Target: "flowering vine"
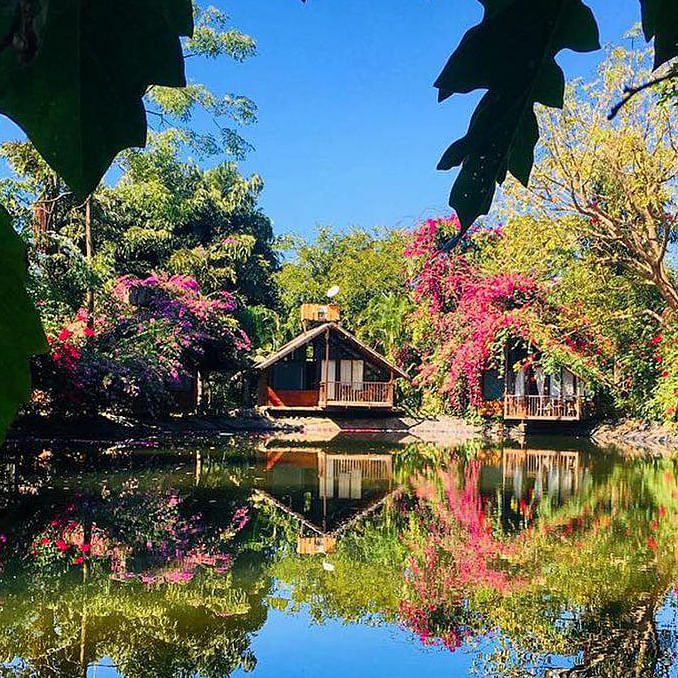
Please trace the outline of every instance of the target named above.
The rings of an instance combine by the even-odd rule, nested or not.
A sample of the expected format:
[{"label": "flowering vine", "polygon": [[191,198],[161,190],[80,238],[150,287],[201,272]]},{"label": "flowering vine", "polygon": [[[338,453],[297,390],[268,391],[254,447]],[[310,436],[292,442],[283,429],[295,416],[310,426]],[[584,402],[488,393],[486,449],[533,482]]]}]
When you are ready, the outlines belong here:
[{"label": "flowering vine", "polygon": [[420,352],[419,384],[439,393],[445,403],[454,411],[462,413],[469,407],[477,408],[483,401],[482,381],[485,370],[513,368],[504,364],[504,351],[509,341],[531,347],[527,357],[534,361],[560,360],[576,365],[583,371],[595,369],[596,353],[591,349],[592,341],[585,331],[567,334],[554,329],[553,319],[562,311],[548,301],[548,289],[529,276],[511,271],[498,274],[485,272],[475,256],[477,249],[502,237],[501,228],[485,229],[477,227],[461,240],[451,252],[441,251],[440,244],[460,229],[457,219],[453,218],[428,220],[416,229],[404,253],[411,261],[412,270],[411,285],[417,308],[412,317],[414,343]]}]

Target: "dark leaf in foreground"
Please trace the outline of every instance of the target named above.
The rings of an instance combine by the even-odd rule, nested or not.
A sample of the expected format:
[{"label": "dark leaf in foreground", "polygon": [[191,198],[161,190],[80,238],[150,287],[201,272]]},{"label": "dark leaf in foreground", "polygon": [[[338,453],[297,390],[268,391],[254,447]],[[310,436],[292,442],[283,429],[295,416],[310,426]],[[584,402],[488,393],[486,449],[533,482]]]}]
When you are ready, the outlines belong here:
[{"label": "dark leaf in foreground", "polygon": [[[94,189],[118,152],[126,147],[145,145],[147,124],[142,98],[150,85],[181,86],[185,84],[184,67],[180,37],[192,33],[191,0],[15,0],[14,5],[4,5],[0,12],[0,29],[13,40],[0,53],[0,111],[14,120],[24,131],[44,158],[64,179],[77,194],[84,196]],[[24,17],[17,25],[17,16]]]},{"label": "dark leaf in foreground", "polygon": [[599,49],[598,30],[591,10],[579,0],[482,0],[485,10],[482,22],[467,32],[435,83],[441,102],[455,93],[466,93],[478,89],[487,90],[474,112],[466,135],[451,145],[440,160],[438,168],[443,170],[462,165],[450,195],[450,204],[459,216],[463,232],[480,215],[489,212],[497,183],[502,183],[508,170],[525,185],[528,181],[533,162],[534,149],[539,133],[533,108],[536,102],[557,108],[563,105],[564,75],[554,58],[563,48],[583,52]]},{"label": "dark leaf in foreground", "polygon": [[37,312],[27,294],[25,287],[27,274],[26,269],[26,253],[24,243],[12,228],[9,216],[4,208],[0,207],[0,296],[0,380],[0,444],[4,440],[4,436],[20,405],[30,398],[30,359],[32,355],[43,352],[48,348]]}]

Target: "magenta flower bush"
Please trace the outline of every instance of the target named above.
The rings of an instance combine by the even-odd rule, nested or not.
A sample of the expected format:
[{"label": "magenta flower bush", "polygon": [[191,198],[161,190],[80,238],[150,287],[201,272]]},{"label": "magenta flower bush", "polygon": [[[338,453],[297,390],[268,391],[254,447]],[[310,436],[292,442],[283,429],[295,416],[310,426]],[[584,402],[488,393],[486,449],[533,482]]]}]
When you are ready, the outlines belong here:
[{"label": "magenta flower bush", "polygon": [[441,251],[441,243],[459,231],[458,220],[453,218],[427,220],[414,231],[411,242],[404,253],[411,263],[411,287],[417,309],[410,319],[413,330],[413,346],[419,354],[419,371],[416,382],[429,392],[439,395],[443,406],[461,414],[469,408],[476,408],[482,403],[482,378],[484,370],[503,367],[503,353],[507,340],[521,341],[532,348],[530,359],[537,360],[536,347],[541,361],[560,360],[588,371],[596,368],[596,352],[592,350],[593,339],[582,332],[566,335],[555,330],[554,319],[568,310],[557,308],[548,300],[548,291],[536,280],[519,273],[508,272],[497,275],[485,273],[474,257],[475,250],[502,236],[501,229],[474,229],[450,252]]},{"label": "magenta flower bush", "polygon": [[167,412],[172,406],[175,392],[189,389],[198,369],[236,369],[243,365],[251,343],[234,316],[237,306],[237,299],[226,291],[210,297],[203,295],[195,280],[187,276],[159,274],[142,279],[126,276],[116,280],[105,306],[91,320],[82,309],[71,322],[50,338],[51,353],[36,364],[36,386],[49,393],[54,409],[82,411],[83,407],[96,411],[103,409],[145,415],[155,415]]}]

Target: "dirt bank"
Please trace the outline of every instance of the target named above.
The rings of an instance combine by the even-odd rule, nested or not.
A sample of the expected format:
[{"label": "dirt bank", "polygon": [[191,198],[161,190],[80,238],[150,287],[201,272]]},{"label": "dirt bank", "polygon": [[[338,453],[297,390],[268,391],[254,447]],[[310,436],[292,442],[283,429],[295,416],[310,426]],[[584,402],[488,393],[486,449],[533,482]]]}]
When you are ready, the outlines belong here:
[{"label": "dirt bank", "polygon": [[678,453],[678,429],[663,424],[642,422],[635,420],[624,420],[617,422],[609,422],[600,424],[593,429],[590,436],[594,442],[603,445],[612,445],[622,448],[625,452],[638,453],[649,453],[653,455],[664,455]]},{"label": "dirt bank", "polygon": [[152,439],[158,441],[199,436],[205,436],[226,432],[276,433],[292,430],[288,424],[275,421],[254,413],[247,412],[232,416],[209,417],[193,416],[176,417],[166,420],[138,420],[115,416],[79,417],[64,418],[32,416],[18,418],[7,434],[7,444],[16,446],[25,441],[55,441],[110,444],[133,440],[145,440]]},{"label": "dirt bank", "polygon": [[341,434],[365,437],[377,437],[400,442],[423,441],[451,445],[474,439],[501,440],[506,436],[506,428],[500,424],[472,425],[459,418],[447,417],[424,419],[405,416],[350,416],[346,415],[320,416],[314,414],[290,417],[267,417],[253,411],[241,411],[230,416],[212,417],[187,416],[174,418],[164,421],[142,421],[112,416],[100,416],[93,418],[78,418],[26,417],[18,419],[8,434],[8,444],[16,446],[28,441],[47,442],[116,444],[120,442],[152,440],[158,442],[208,436],[223,433],[260,433],[265,434],[300,433],[307,439],[330,440]]},{"label": "dirt bank", "polygon": [[335,414],[331,416],[312,416],[276,417],[274,421],[292,429],[301,430],[305,437],[311,437],[318,440],[328,440],[340,434],[384,437],[401,442],[423,441],[451,445],[474,439],[501,440],[506,436],[506,428],[501,424],[488,424],[478,425],[470,424],[462,419],[453,417],[444,417],[425,419],[406,416],[355,416]]}]

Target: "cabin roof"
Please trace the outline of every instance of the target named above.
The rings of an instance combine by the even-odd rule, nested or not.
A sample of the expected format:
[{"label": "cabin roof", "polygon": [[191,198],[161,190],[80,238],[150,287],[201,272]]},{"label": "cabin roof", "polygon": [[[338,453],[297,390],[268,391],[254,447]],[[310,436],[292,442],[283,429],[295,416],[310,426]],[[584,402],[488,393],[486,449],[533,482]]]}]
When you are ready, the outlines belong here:
[{"label": "cabin roof", "polygon": [[362,342],[353,335],[334,322],[328,322],[306,331],[284,345],[274,354],[256,364],[256,369],[263,370],[268,368],[292,352],[308,343],[328,330],[335,332],[353,346],[373,363],[395,373],[398,377],[409,379],[408,375],[402,370],[390,362],[383,356]]}]

